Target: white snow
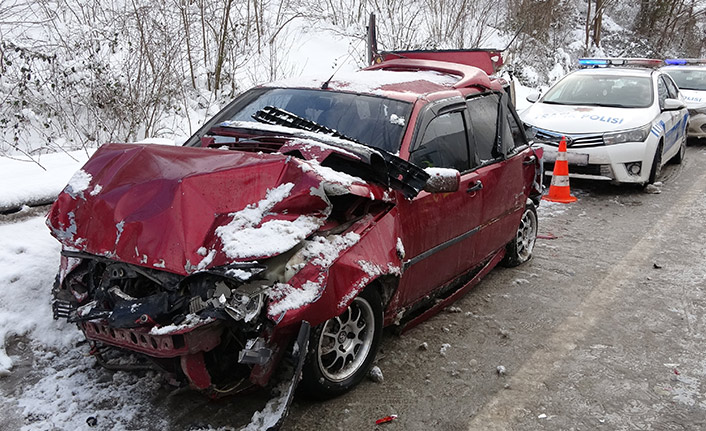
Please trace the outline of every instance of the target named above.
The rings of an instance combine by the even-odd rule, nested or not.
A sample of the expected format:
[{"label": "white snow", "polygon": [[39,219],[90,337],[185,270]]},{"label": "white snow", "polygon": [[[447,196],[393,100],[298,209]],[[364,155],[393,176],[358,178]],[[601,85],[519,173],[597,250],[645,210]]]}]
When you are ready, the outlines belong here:
[{"label": "white snow", "polygon": [[[359,184],[363,185],[367,183],[360,178],[333,169],[325,166],[322,166],[315,161],[308,161],[300,164],[301,168],[304,172],[314,171],[325,182],[324,189],[328,195],[338,195],[347,193],[347,188],[354,184]],[[334,185],[339,185],[344,187],[334,187]]]},{"label": "white snow", "polygon": [[389,120],[391,124],[397,125],[403,127],[405,126],[405,118],[399,116],[393,113],[392,115],[391,113]]},{"label": "white snow", "polygon": [[51,290],[54,278],[59,266],[60,252],[59,243],[50,235],[42,217],[37,217],[18,223],[0,225],[0,302],[0,375],[9,374],[14,361],[5,353],[5,343],[8,337],[14,334],[20,335],[27,334],[33,340],[51,348],[57,348],[69,346],[80,338],[80,334],[65,323],[53,320],[51,306]]},{"label": "white snow", "polygon": [[[41,167],[37,164],[27,160],[22,160],[0,157],[0,210],[6,210],[20,207],[24,204],[44,202],[52,200],[61,192],[74,173],[85,163],[89,155],[82,151],[75,151],[68,153],[59,153],[43,155],[39,160]],[[95,150],[91,149],[88,154],[92,154]]]},{"label": "white snow", "polygon": [[88,173],[79,168],[70,179],[66,187],[66,192],[75,198],[79,196],[83,197],[83,192],[89,187],[92,176]]},{"label": "white snow", "polygon": [[289,196],[294,184],[286,183],[268,191],[265,197],[261,201],[249,205],[239,212],[228,214],[234,219],[228,224],[217,228],[216,233],[222,241],[224,253],[232,258],[243,258],[274,255],[289,250],[320,226],[323,222],[319,217],[308,215],[301,215],[292,221],[284,220],[271,220],[261,224],[262,220],[275,205]]},{"label": "white snow", "polygon": [[321,290],[321,280],[317,281],[313,281],[309,280],[302,285],[301,288],[296,288],[288,284],[278,283],[268,292],[269,297],[275,301],[269,308],[268,312],[270,316],[276,316],[288,310],[299,308],[305,305],[313,302],[320,296]]},{"label": "white snow", "polygon": [[[335,90],[360,93],[383,94],[381,88],[388,85],[400,84],[405,82],[426,81],[443,86],[452,86],[459,81],[459,77],[432,71],[416,71],[412,72],[404,71],[370,70],[364,71],[342,71],[335,74],[334,79],[329,83],[329,88]],[[288,88],[320,88],[325,80],[313,77],[302,77],[269,83],[266,86]]]},{"label": "white snow", "polygon": [[198,316],[194,314],[188,314],[183,321],[179,324],[174,324],[161,327],[156,326],[151,328],[149,334],[154,335],[165,335],[199,325],[210,323],[215,319],[210,318],[202,319]]},{"label": "white snow", "polygon": [[341,252],[349,248],[358,242],[360,238],[359,234],[352,232],[342,235],[333,235],[325,237],[317,236],[312,238],[310,241],[306,241],[304,246],[300,252],[303,256],[305,261],[309,261],[313,264],[325,268],[331,265],[337,259]]},{"label": "white snow", "polygon": [[245,258],[277,255],[291,249],[322,224],[322,219],[312,216],[302,215],[293,221],[281,220],[272,220],[262,223],[259,227],[249,226],[237,227],[231,224],[217,228],[217,232],[223,243],[223,250],[230,258]]},{"label": "white snow", "polygon": [[405,255],[405,249],[402,241],[400,237],[398,237],[396,243],[396,250],[400,259],[404,259]]}]

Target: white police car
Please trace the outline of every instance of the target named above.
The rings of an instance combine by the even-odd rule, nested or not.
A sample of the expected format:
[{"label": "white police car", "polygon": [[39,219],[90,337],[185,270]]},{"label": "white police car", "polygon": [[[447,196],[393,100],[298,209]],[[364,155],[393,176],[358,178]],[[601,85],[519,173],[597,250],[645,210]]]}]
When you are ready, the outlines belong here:
[{"label": "white police car", "polygon": [[686,129],[688,122],[688,113],[676,85],[668,75],[657,68],[663,64],[661,60],[635,59],[580,59],[580,65],[585,68],[570,73],[550,88],[541,98],[536,93],[526,98],[533,104],[520,115],[530,134],[544,150],[546,171],[550,176],[561,136],[567,137],[567,155],[570,177],[611,181],[615,183],[632,183],[645,184],[654,182],[664,164],[672,158],[679,163],[683,159],[686,146]]},{"label": "white police car", "polygon": [[668,73],[678,86],[681,94],[687,106],[690,115],[688,132],[687,133],[689,137],[698,138],[706,138],[706,60],[682,59],[668,59],[664,62],[668,65],[661,69]]}]

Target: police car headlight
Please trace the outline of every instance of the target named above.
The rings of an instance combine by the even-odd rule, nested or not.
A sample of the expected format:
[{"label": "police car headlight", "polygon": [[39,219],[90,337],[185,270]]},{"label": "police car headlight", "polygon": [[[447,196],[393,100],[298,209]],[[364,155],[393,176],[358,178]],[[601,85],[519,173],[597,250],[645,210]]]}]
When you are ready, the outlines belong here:
[{"label": "police car headlight", "polygon": [[706,114],[706,105],[705,107],[691,108],[688,109],[689,115],[692,116],[698,115],[701,114]]},{"label": "police car headlight", "polygon": [[603,134],[603,140],[606,145],[618,144],[628,142],[641,142],[646,140],[650,132],[651,126],[652,125],[648,124],[638,128]]}]

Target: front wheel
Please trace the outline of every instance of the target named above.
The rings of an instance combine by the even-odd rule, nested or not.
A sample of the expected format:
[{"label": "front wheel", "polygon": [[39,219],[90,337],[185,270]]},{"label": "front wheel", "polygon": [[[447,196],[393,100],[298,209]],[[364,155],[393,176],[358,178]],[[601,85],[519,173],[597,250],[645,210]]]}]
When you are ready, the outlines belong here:
[{"label": "front wheel", "polygon": [[532,203],[528,203],[522,216],[514,239],[509,242],[506,247],[506,254],[502,264],[509,267],[515,267],[529,260],[532,256],[533,249],[536,241],[538,226],[538,219],[535,205]]},{"label": "front wheel", "polygon": [[686,135],[685,135],[682,140],[679,150],[675,155],[672,160],[677,164],[681,164],[683,162],[685,155],[687,143],[687,139]]},{"label": "front wheel", "polygon": [[319,399],[328,399],[344,393],[358,384],[368,372],[377,353],[381,339],[383,310],[380,296],[374,287],[367,287],[341,315],[330,319],[315,328],[312,332],[306,361],[304,365],[301,387],[304,392],[311,397]]},{"label": "front wheel", "polygon": [[660,141],[656,150],[649,176],[648,183],[653,184],[659,176],[661,171],[662,150],[663,146],[662,140]]}]

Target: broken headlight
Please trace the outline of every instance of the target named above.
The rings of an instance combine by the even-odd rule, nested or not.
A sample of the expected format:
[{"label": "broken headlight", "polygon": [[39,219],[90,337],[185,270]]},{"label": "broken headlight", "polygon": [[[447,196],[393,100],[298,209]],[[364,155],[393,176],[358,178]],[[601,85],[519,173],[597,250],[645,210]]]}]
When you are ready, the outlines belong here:
[{"label": "broken headlight", "polygon": [[[187,282],[188,290],[191,295],[188,306],[188,313],[215,317],[230,318],[236,321],[250,322],[259,315],[265,302],[265,293],[269,286],[269,281],[258,279],[246,282],[250,277],[256,275],[251,272],[246,275],[245,270],[239,269],[238,277],[233,277],[233,268],[229,268],[220,274],[210,273],[200,274]],[[262,268],[258,268],[258,274]]]}]

